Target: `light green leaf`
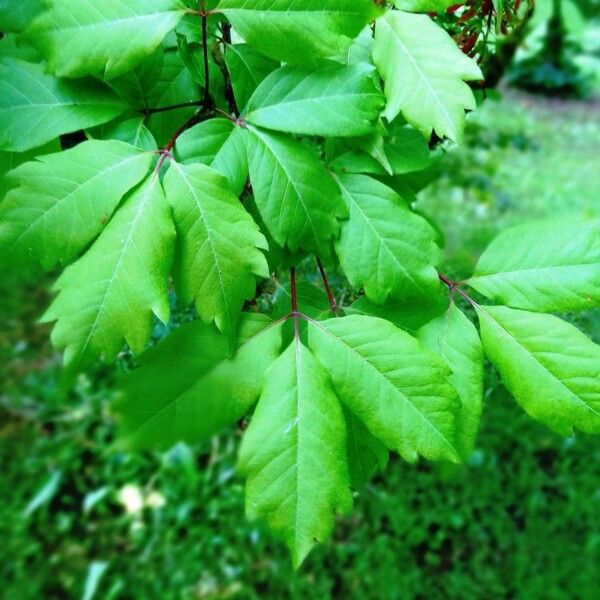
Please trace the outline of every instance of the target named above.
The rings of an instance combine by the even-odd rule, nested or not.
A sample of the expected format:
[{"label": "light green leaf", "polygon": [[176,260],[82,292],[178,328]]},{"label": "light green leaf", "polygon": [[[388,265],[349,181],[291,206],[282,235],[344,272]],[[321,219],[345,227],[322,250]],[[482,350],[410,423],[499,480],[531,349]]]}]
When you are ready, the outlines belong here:
[{"label": "light green leaf", "polygon": [[422,346],[416,339],[384,320],[362,316],[349,316],[320,322],[312,321],[309,330],[309,347],[328,370],[337,395],[366,426],[368,430],[389,448],[398,452],[406,461],[414,462],[419,454],[431,460],[447,459],[455,462],[459,461],[455,438],[455,416],[461,406],[456,391],[446,380],[451,371],[437,356]]},{"label": "light green leaf", "polygon": [[347,434],[347,457],[351,484],[354,489],[359,490],[372,478],[374,474],[385,469],[389,459],[389,453],[386,447],[382,442],[369,432],[365,426],[347,407],[343,407]]},{"label": "light green leaf", "polygon": [[377,303],[384,304],[388,298],[428,297],[436,291],[440,284],[435,266],[439,260],[439,250],[435,244],[435,232],[424,219],[411,211],[397,194],[383,184],[367,176],[361,175],[339,174],[337,180],[350,214],[349,220],[343,223],[340,237],[335,246],[342,268],[355,289],[364,288],[367,297]]},{"label": "light green leaf", "polygon": [[123,394],[113,406],[120,420],[116,447],[129,450],[152,449],[166,449],[180,441],[195,443],[218,433],[247,414],[260,395],[264,374],[268,366],[277,358],[281,345],[281,324],[276,325],[266,316],[246,313],[242,318],[236,344],[236,353],[231,357],[228,339],[213,326],[197,321],[183,325],[164,340],[138,357],[140,366],[125,377],[121,386]]},{"label": "light green leaf", "polygon": [[240,196],[245,187],[248,180],[249,169],[247,151],[247,146],[249,134],[246,129],[236,125],[217,153],[211,165],[214,169],[226,177],[232,190],[236,196]]},{"label": "light green leaf", "polygon": [[185,7],[180,0],[104,0],[100,3],[90,0],[46,0],[49,10],[40,16],[27,31],[27,35],[41,50],[47,59],[51,70],[59,77],[80,77],[86,75],[95,75],[108,80],[129,71],[159,46],[167,33],[174,28],[185,13]]},{"label": "light green leaf", "polygon": [[562,219],[518,226],[505,231],[493,241],[480,258],[473,277],[467,282],[478,291],[491,299],[513,307],[536,311],[551,312],[582,310],[600,306],[600,221],[575,222]]},{"label": "light green leaf", "polygon": [[251,46],[247,44],[234,44],[226,46],[225,60],[230,76],[237,106],[241,111],[245,108],[251,96],[262,81],[272,72],[280,66],[278,62],[270,59],[258,52]]},{"label": "light green leaf", "polygon": [[13,32],[22,32],[27,26],[44,8],[44,0],[0,0],[0,31],[4,33]]},{"label": "light green leaf", "polygon": [[456,438],[461,457],[466,460],[472,452],[477,434],[482,409],[483,391],[483,348],[476,328],[457,306],[452,304],[446,314],[430,322],[419,331],[418,338],[425,346],[440,356],[453,372],[447,379],[458,392],[462,406],[457,415],[456,428]]},{"label": "light green leaf", "polygon": [[226,179],[214,170],[201,164],[183,165],[173,162],[164,179],[165,192],[172,207],[178,235],[174,271],[175,282],[182,302],[187,304],[194,301],[199,314],[207,322],[214,320],[218,328],[234,341],[243,302],[254,298],[256,291],[256,277],[269,277],[269,272],[266,260],[260,249],[266,249],[268,244],[249,214],[229,188]]},{"label": "light green leaf", "polygon": [[445,11],[454,4],[457,4],[456,0],[394,0],[393,3],[399,10],[418,13],[440,13]]},{"label": "light green leaf", "polygon": [[0,207],[0,249],[4,252],[16,253],[40,261],[43,267],[49,270],[60,264],[68,264],[101,232],[124,195],[146,176],[154,157],[151,153],[145,153],[127,144],[116,141],[87,141],[69,150],[40,157],[34,161],[23,164],[9,174],[21,186],[11,190]]},{"label": "light green leaf", "polygon": [[107,361],[113,359],[121,349],[124,339],[135,353],[142,350],[151,332],[153,312],[164,323],[170,318],[167,291],[175,234],[169,207],[157,176],[153,175],[133,191],[86,254],[75,263],[66,269],[55,285],[60,293],[42,319],[47,322],[57,320],[52,335],[53,343],[59,348],[65,348],[65,364],[83,364],[93,357],[100,356]]},{"label": "light green leaf", "polygon": [[42,145],[53,140],[60,135],[100,124],[111,120],[125,110],[125,106],[109,91],[99,83],[83,80],[74,83],[59,80],[44,73],[44,66],[11,59],[1,59],[0,64],[0,149],[8,151],[22,152]]},{"label": "light green leaf", "polygon": [[252,518],[264,518],[270,527],[290,548],[294,568],[300,565],[316,541],[325,541],[333,530],[335,511],[347,511],[352,503],[347,472],[344,421],[341,407],[332,389],[326,370],[297,338],[266,372],[264,388],[256,410],[244,437],[240,451],[240,471],[247,477],[246,496],[247,514]]},{"label": "light green leaf", "polygon": [[293,0],[220,0],[216,9],[224,14],[231,22],[235,30],[252,46],[267,56],[280,61],[303,64],[315,57],[326,57],[335,56],[343,53],[366,24],[374,20],[381,12],[371,0],[307,0],[300,2]]},{"label": "light green leaf", "polygon": [[91,129],[87,131],[88,137],[104,140],[118,140],[124,142],[142,150],[154,153],[157,149],[157,144],[152,134],[145,125],[145,120],[142,116],[124,119],[118,119]]},{"label": "light green leaf", "polygon": [[153,53],[146,57],[125,73],[109,81],[108,85],[113,89],[133,108],[141,109],[154,108],[150,96],[151,93],[161,78],[162,73],[165,67],[165,56],[175,55],[175,52],[166,53],[162,47],[158,47]]},{"label": "light green leaf", "polygon": [[385,92],[388,102],[384,115],[391,121],[401,113],[407,121],[429,138],[433,129],[441,137],[445,136],[455,141],[460,141],[464,125],[464,109],[475,109],[475,99],[471,90],[464,80],[476,80],[484,78],[476,62],[461,52],[449,35],[426,15],[418,15],[392,10],[377,22],[373,55],[375,63],[385,83]]},{"label": "light green leaf", "polygon": [[301,134],[342,137],[363,135],[372,131],[384,105],[384,97],[374,80],[374,68],[365,64],[348,66],[335,63],[324,63],[318,69],[314,70],[299,66],[287,65],[271,73],[258,87],[250,99],[243,118],[248,122],[270,129]]},{"label": "light green leaf", "polygon": [[488,358],[500,372],[505,386],[529,415],[562,435],[570,436],[575,428],[587,433],[600,433],[600,348],[573,326],[552,315],[533,313],[503,307],[481,306],[478,310],[483,346]]},{"label": "light green leaf", "polygon": [[317,251],[321,254],[328,254],[330,242],[339,235],[339,220],[347,215],[346,208],[334,181],[316,155],[304,145],[288,136],[251,127],[247,146],[250,176],[258,209],[273,238],[282,247],[287,245],[293,253],[301,248],[309,252]]}]

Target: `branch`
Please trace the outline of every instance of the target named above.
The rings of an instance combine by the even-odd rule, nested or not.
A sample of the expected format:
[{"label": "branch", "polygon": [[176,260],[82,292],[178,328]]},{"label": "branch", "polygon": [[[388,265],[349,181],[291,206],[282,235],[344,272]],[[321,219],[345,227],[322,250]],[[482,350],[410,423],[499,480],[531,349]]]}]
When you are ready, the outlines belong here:
[{"label": "branch", "polygon": [[208,55],[207,28],[207,23],[206,0],[200,0],[200,11],[202,23],[202,44],[203,50],[204,72],[204,105],[207,107],[213,105],[210,93],[210,77]]},{"label": "branch", "polygon": [[329,284],[328,279],[323,266],[321,259],[317,255],[316,259],[317,263],[325,288],[329,301],[332,312],[338,317],[338,308],[336,301]]},{"label": "branch", "polygon": [[460,288],[461,282],[457,281],[451,281],[448,277],[441,273],[437,273],[439,278],[450,290],[451,298],[455,292],[462,296],[466,300],[476,309],[479,305],[465,292]]},{"label": "branch", "polygon": [[140,112],[146,116],[158,113],[185,108],[201,106],[204,106],[204,101],[200,99],[199,100],[195,100],[167,106],[154,108],[147,108],[139,109],[139,113]]},{"label": "branch", "polygon": [[290,271],[291,300],[292,308],[292,313],[291,313],[294,318],[294,328],[295,338],[298,339],[299,338],[298,311],[297,297],[296,282],[296,270],[293,266]]}]

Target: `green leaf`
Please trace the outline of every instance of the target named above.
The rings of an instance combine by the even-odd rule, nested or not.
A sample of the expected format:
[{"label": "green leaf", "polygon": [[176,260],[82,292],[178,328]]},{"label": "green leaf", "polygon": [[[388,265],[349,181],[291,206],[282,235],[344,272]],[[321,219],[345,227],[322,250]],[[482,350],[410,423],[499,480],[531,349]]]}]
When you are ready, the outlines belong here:
[{"label": "green leaf", "polygon": [[350,45],[353,39],[363,28],[366,24],[374,20],[381,12],[371,0],[311,0],[300,2],[293,0],[256,0],[252,2],[245,0],[220,0],[216,8],[231,21],[235,30],[252,46],[270,58],[286,62],[303,64],[315,57],[328,57],[342,54]]},{"label": "green leaf", "polygon": [[456,0],[394,0],[393,4],[400,10],[409,12],[422,13],[441,13],[445,11],[454,4],[457,4]]},{"label": "green leaf", "polygon": [[114,95],[99,83],[83,80],[74,83],[59,80],[44,73],[44,66],[11,59],[1,59],[0,64],[0,149],[9,151],[22,152],[42,145],[53,140],[60,135],[100,124],[111,120],[124,111],[125,107]]},{"label": "green leaf", "polygon": [[372,131],[384,104],[384,97],[375,83],[373,67],[365,64],[349,66],[334,63],[326,63],[315,70],[299,66],[287,65],[271,73],[259,86],[250,99],[243,118],[247,121],[266,128],[293,133],[324,136],[360,136]]},{"label": "green leaf", "polygon": [[[161,80],[161,75],[165,67],[165,57],[168,56],[161,46],[152,53],[125,73],[115,78],[111,79],[108,85],[113,89],[133,108],[153,108],[150,95],[157,82]],[[174,51],[168,55],[175,55]]]},{"label": "green leaf", "polygon": [[0,0],[0,31],[4,33],[13,32],[22,32],[27,26],[44,8],[44,0]]},{"label": "green leaf", "polygon": [[488,358],[500,372],[505,386],[529,415],[565,437],[573,434],[573,427],[587,433],[600,433],[600,348],[573,326],[554,316],[527,312],[503,307],[481,306],[478,310],[483,346]]},{"label": "green leaf", "polygon": [[562,219],[518,226],[505,231],[493,241],[480,258],[473,277],[467,282],[478,291],[491,299],[513,307],[536,311],[551,312],[582,310],[600,306],[600,221],[575,222]]},{"label": "green leaf", "polygon": [[384,444],[368,431],[364,424],[347,408],[343,406],[347,435],[347,458],[351,484],[354,489],[359,490],[372,478],[374,474],[385,469],[389,459],[389,452]]},{"label": "green leaf", "polygon": [[269,272],[266,260],[260,249],[267,249],[267,243],[249,214],[229,188],[226,179],[214,170],[201,164],[183,165],[173,162],[164,179],[165,192],[172,207],[178,235],[174,271],[174,276],[178,293],[183,303],[187,304],[194,301],[199,314],[206,322],[214,320],[218,328],[234,341],[243,302],[254,298],[256,291],[256,277],[269,277]]},{"label": "green leaf", "polygon": [[244,109],[253,93],[262,81],[272,72],[280,66],[278,62],[272,60],[266,57],[247,44],[226,45],[225,61],[230,75],[236,103],[239,109]]},{"label": "green leaf", "polygon": [[175,155],[177,160],[185,164],[201,163],[210,166],[228,179],[231,188],[235,195],[239,196],[245,187],[248,176],[248,163],[246,145],[247,131],[241,127],[236,126],[230,120],[222,118],[216,118],[204,121],[194,126],[185,132],[178,138],[175,148]]},{"label": "green leaf", "polygon": [[462,406],[457,416],[456,427],[456,438],[461,457],[466,460],[472,452],[475,442],[482,410],[483,390],[483,350],[479,336],[474,325],[453,303],[446,314],[430,322],[419,331],[418,338],[429,349],[439,355],[453,372],[447,379],[458,392]]},{"label": "green leaf", "polygon": [[350,215],[349,220],[343,223],[340,237],[335,246],[342,267],[354,289],[364,288],[367,298],[382,305],[388,298],[427,297],[436,291],[440,284],[435,266],[439,260],[439,250],[435,244],[435,232],[424,219],[411,211],[402,200],[390,188],[367,176],[361,175],[339,174],[337,178],[343,197],[347,204]]},{"label": "green leaf", "polygon": [[389,321],[397,327],[406,331],[412,335],[416,334],[421,327],[444,313],[448,306],[448,298],[441,286],[437,293],[428,298],[419,301],[409,300],[390,301],[383,305],[373,303],[365,295],[359,298],[343,311],[348,315],[360,315],[376,317]]},{"label": "green leaf", "polygon": [[157,149],[157,144],[152,134],[145,125],[145,120],[142,116],[124,119],[120,118],[87,131],[88,137],[105,140],[118,140],[124,142],[142,150],[154,153]]},{"label": "green leaf", "polygon": [[464,125],[464,109],[475,110],[475,101],[472,91],[463,80],[478,80],[484,78],[475,61],[463,54],[449,35],[426,15],[418,15],[390,10],[377,24],[373,54],[375,63],[385,82],[385,92],[388,102],[384,115],[392,122],[401,112],[407,121],[429,138],[433,129],[441,137],[445,136],[455,141],[460,141]]},{"label": "green leaf", "polygon": [[49,10],[40,16],[27,31],[27,35],[41,50],[48,60],[50,69],[59,77],[80,77],[86,75],[94,75],[109,80],[130,70],[158,47],[167,33],[174,28],[185,13],[185,6],[178,0],[105,0],[100,4],[92,0],[46,0]]},{"label": "green leaf", "polygon": [[312,321],[309,330],[309,347],[328,370],[337,395],[366,426],[368,430],[389,448],[398,452],[406,461],[414,462],[419,454],[431,460],[445,459],[458,462],[458,455],[455,440],[455,416],[461,405],[454,388],[446,381],[451,370],[437,356],[422,346],[416,339],[384,320],[362,316],[349,316],[320,322]]},{"label": "green leaf", "polygon": [[65,348],[65,364],[81,365],[97,355],[107,361],[113,359],[121,349],[124,339],[135,353],[142,350],[151,332],[153,312],[165,324],[170,317],[167,291],[175,234],[169,207],[157,176],[153,175],[132,192],[96,241],[83,257],[67,268],[58,280],[55,287],[61,292],[42,319],[47,322],[57,321],[52,334],[53,343],[59,348]]},{"label": "green leaf", "polygon": [[0,207],[0,249],[35,259],[47,270],[61,264],[68,264],[100,233],[124,195],[145,177],[154,158],[151,153],[145,153],[127,144],[116,141],[87,141],[69,150],[40,157],[34,161],[23,164],[10,173],[10,177],[19,182],[19,187],[10,191]]},{"label": "green leaf", "polygon": [[318,158],[310,149],[288,136],[252,127],[247,145],[250,177],[258,209],[273,238],[281,246],[287,246],[294,253],[300,248],[309,252],[316,251],[325,255],[329,253],[329,243],[339,235],[339,219],[346,217],[346,208],[334,181]]},{"label": "green leaf", "polygon": [[264,388],[256,410],[244,437],[240,451],[240,471],[247,477],[246,496],[247,514],[252,518],[264,518],[270,527],[290,548],[294,568],[300,565],[316,541],[325,541],[333,530],[335,511],[347,511],[352,505],[347,472],[344,423],[341,406],[333,391],[325,369],[297,338],[266,372]]},{"label": "green leaf", "polygon": [[275,325],[265,316],[246,313],[242,318],[236,344],[236,354],[231,357],[228,339],[213,326],[197,321],[183,325],[156,346],[141,355],[138,361],[140,365],[125,377],[121,386],[123,394],[113,406],[120,420],[116,447],[129,450],[152,449],[166,449],[180,441],[195,443],[218,433],[247,414],[260,395],[264,373],[269,365],[277,358],[281,345],[281,325]]},{"label": "green leaf", "polygon": [[[330,316],[331,309],[327,295],[323,290],[308,282],[304,281],[299,281],[296,285],[296,294],[299,310],[304,314],[314,319],[319,320]],[[291,295],[291,286],[288,282],[282,285],[278,284],[272,298],[273,307],[272,312],[272,318],[277,319],[282,318],[290,314],[292,310]]]}]

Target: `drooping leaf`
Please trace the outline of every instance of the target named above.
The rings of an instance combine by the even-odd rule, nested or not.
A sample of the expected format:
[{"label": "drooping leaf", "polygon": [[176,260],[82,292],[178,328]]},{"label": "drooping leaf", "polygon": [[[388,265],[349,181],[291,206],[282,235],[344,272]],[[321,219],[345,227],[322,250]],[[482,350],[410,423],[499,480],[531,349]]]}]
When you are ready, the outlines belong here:
[{"label": "drooping leaf", "polygon": [[600,346],[595,344],[575,327],[552,315],[534,313],[497,306],[483,306],[478,309],[483,345],[487,357],[499,371],[506,387],[528,414],[562,435],[571,436],[574,428],[587,433],[600,433]]},{"label": "drooping leaf", "polygon": [[339,219],[347,216],[346,208],[334,181],[316,155],[304,145],[288,136],[252,127],[247,145],[250,177],[258,209],[272,236],[280,246],[287,246],[294,253],[300,248],[309,251],[316,251],[327,255],[330,243],[339,233]]},{"label": "drooping leaf", "polygon": [[139,356],[139,367],[125,377],[122,383],[123,396],[116,402],[114,408],[119,417],[118,447],[129,450],[150,449],[165,449],[180,441],[194,443],[206,439],[245,416],[260,395],[265,370],[277,358],[281,345],[281,325],[275,325],[267,316],[245,313],[242,318],[236,344],[236,354],[231,356],[227,338],[213,326],[197,321],[183,325],[156,346]]},{"label": "drooping leaf", "polygon": [[433,129],[441,138],[445,136],[455,141],[461,140],[464,124],[464,109],[475,109],[475,100],[472,92],[465,81],[483,79],[482,74],[475,61],[463,54],[449,35],[426,15],[411,14],[398,11],[389,11],[377,24],[373,54],[375,63],[385,82],[385,92],[388,102],[384,115],[391,121],[401,113],[407,121],[429,138]]},{"label": "drooping leaf", "polygon": [[427,297],[434,293],[439,286],[438,275],[434,265],[439,261],[439,250],[435,244],[435,232],[425,220],[411,211],[402,200],[389,187],[365,175],[338,174],[337,179],[350,215],[349,220],[343,223],[340,237],[335,246],[342,268],[355,289],[364,288],[367,297],[377,303],[384,304],[388,298]]},{"label": "drooping leaf", "polygon": [[41,50],[48,60],[51,71],[60,77],[77,77],[93,75],[109,80],[130,70],[159,46],[167,33],[174,28],[185,13],[185,6],[178,0],[104,0],[100,3],[90,0],[46,0],[49,10],[41,15],[27,31],[27,35]]},{"label": "drooping leaf", "polygon": [[461,409],[457,414],[456,427],[456,439],[461,457],[466,460],[473,450],[482,410],[483,388],[483,350],[477,330],[472,323],[456,305],[452,304],[447,313],[430,322],[419,331],[418,337],[425,346],[440,356],[453,372],[448,379],[458,393],[462,404]]},{"label": "drooping leaf", "polygon": [[459,461],[455,438],[455,416],[461,406],[456,392],[446,379],[450,371],[440,358],[425,348],[413,337],[384,320],[366,316],[349,316],[320,322],[311,322],[308,332],[309,346],[329,372],[336,394],[365,425],[370,432],[408,461],[414,462],[419,454],[429,459]]},{"label": "drooping leaf", "polygon": [[247,44],[235,44],[226,46],[225,60],[230,75],[235,98],[238,109],[243,110],[246,106],[251,96],[262,81],[272,72],[280,66],[279,62],[270,59],[257,51],[251,46]]},{"label": "drooping leaf", "polygon": [[263,517],[270,527],[289,547],[295,568],[300,565],[316,541],[325,541],[333,529],[335,512],[348,510],[352,503],[350,493],[345,451],[346,445],[342,409],[332,389],[326,370],[297,338],[266,372],[265,385],[256,410],[244,437],[240,452],[240,471],[247,477],[246,496],[247,513],[252,518]]},{"label": "drooping leaf", "polygon": [[99,356],[108,361],[115,357],[125,341],[136,354],[142,350],[150,335],[153,313],[164,323],[170,318],[167,291],[175,234],[169,207],[157,176],[151,176],[130,194],[123,206],[118,210],[100,236],[83,257],[66,269],[56,283],[59,294],[42,319],[47,322],[57,321],[51,336],[56,347],[65,349],[65,364],[85,364],[91,357]]},{"label": "drooping leaf", "polygon": [[260,84],[250,99],[243,118],[247,121],[266,128],[293,133],[326,136],[358,136],[366,134],[373,130],[384,104],[383,94],[375,83],[373,66],[365,64],[348,66],[335,63],[324,63],[317,70],[293,65],[283,66],[272,73]]},{"label": "drooping leaf", "polygon": [[4,253],[12,252],[38,260],[45,269],[52,269],[58,264],[68,264],[101,232],[124,195],[144,178],[149,169],[154,156],[119,141],[87,141],[69,150],[40,157],[34,161],[25,163],[10,173],[10,177],[17,181],[19,186],[9,192],[5,200],[0,206],[0,249]]},{"label": "drooping leaf", "polygon": [[85,80],[81,80],[76,83],[57,79],[44,73],[44,66],[13,59],[1,59],[0,64],[0,150],[22,152],[42,145],[53,140],[60,135],[107,122],[114,118],[125,110],[125,106],[112,93],[99,83]]},{"label": "drooping leaf", "polygon": [[306,0],[302,2],[295,0],[220,0],[216,8],[231,21],[235,30],[252,46],[270,58],[286,62],[303,64],[315,57],[324,57],[337,56],[346,50],[355,36],[361,31],[366,24],[374,20],[380,13],[372,0]]},{"label": "drooping leaf", "polygon": [[354,489],[361,489],[371,478],[374,474],[385,469],[389,458],[389,453],[385,445],[371,433],[365,426],[348,408],[343,406],[347,435],[347,457],[351,484]]},{"label": "drooping leaf", "polygon": [[218,328],[234,341],[243,302],[254,298],[256,291],[256,277],[269,277],[269,271],[265,257],[260,250],[267,247],[266,241],[250,216],[228,186],[226,179],[214,170],[201,164],[180,165],[174,161],[164,179],[165,192],[172,207],[178,236],[174,269],[175,282],[182,302],[187,303],[194,301],[199,314],[207,322],[214,320]]},{"label": "drooping leaf", "polygon": [[510,306],[529,310],[554,312],[591,309],[600,305],[600,221],[575,222],[563,219],[518,226],[505,231],[496,238],[481,256],[469,285],[489,298]]}]

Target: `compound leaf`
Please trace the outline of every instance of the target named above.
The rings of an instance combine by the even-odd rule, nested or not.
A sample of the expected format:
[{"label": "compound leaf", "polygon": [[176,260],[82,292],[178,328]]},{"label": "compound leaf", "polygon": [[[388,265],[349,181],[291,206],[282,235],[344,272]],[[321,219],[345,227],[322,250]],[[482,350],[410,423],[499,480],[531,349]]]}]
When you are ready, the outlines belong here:
[{"label": "compound leaf", "polygon": [[302,2],[294,0],[219,0],[216,11],[224,13],[231,22],[234,28],[248,43],[267,56],[276,60],[293,63],[305,63],[313,57],[329,57],[341,54],[350,46],[352,40],[363,28],[366,24],[374,20],[381,12],[371,0],[306,0]]},{"label": "compound leaf", "polygon": [[34,161],[23,164],[8,175],[19,183],[19,187],[11,190],[0,207],[0,248],[39,260],[45,269],[53,269],[58,263],[66,264],[72,261],[102,230],[124,195],[146,175],[154,158],[152,154],[144,152],[130,145],[117,141],[94,141],[83,142],[69,150],[40,157]]},{"label": "compound leaf", "polygon": [[256,276],[269,277],[268,265],[261,249],[267,249],[267,242],[250,216],[228,186],[226,178],[203,164],[180,165],[174,161],[164,179],[165,192],[172,207],[178,236],[177,240],[174,276],[179,295],[185,304],[194,301],[199,314],[207,322],[214,320],[218,328],[234,341],[241,309],[245,300],[254,298],[256,290]]},{"label": "compound leaf", "polygon": [[486,355],[499,371],[506,387],[528,414],[562,435],[570,436],[575,428],[587,433],[600,433],[600,347],[569,323],[551,315],[534,313],[497,306],[483,306],[478,309],[483,345]]},{"label": "compound leaf", "polygon": [[308,333],[310,347],[329,372],[336,394],[366,426],[370,432],[408,461],[414,462],[419,454],[431,460],[447,459],[455,462],[459,460],[455,439],[455,416],[461,405],[454,388],[446,381],[451,370],[437,356],[425,348],[413,337],[384,320],[365,316],[349,316],[318,322],[312,321]]},{"label": "compound leaf", "polygon": [[316,541],[325,541],[333,529],[335,512],[348,510],[352,504],[347,469],[344,421],[341,406],[333,391],[325,369],[299,340],[295,339],[287,349],[267,370],[264,389],[243,440],[240,452],[240,471],[247,477],[246,498],[247,513],[252,518],[263,517],[271,528],[289,547],[295,567],[299,566]]},{"label": "compound leaf", "polygon": [[600,306],[600,221],[576,222],[553,221],[522,225],[509,229],[498,236],[481,256],[469,285],[489,298],[510,306],[534,311],[551,312],[583,310]]},{"label": "compound leaf", "polygon": [[464,124],[464,109],[475,109],[475,98],[465,80],[478,80],[484,78],[476,62],[461,52],[449,35],[426,15],[411,14],[398,11],[389,11],[377,24],[373,54],[374,61],[385,82],[385,92],[388,102],[384,115],[391,121],[401,113],[407,121],[429,138],[433,129],[441,137],[445,136],[455,141],[461,140]]},{"label": "compound leaf", "polygon": [[384,105],[384,98],[373,77],[374,67],[364,64],[348,66],[335,63],[326,63],[315,70],[300,66],[286,65],[270,74],[258,87],[250,99],[244,115],[246,121],[266,128],[293,133],[324,136],[360,136],[372,131]]},{"label": "compound leaf", "polygon": [[318,158],[310,149],[288,136],[252,127],[247,145],[250,177],[258,210],[274,240],[281,246],[287,246],[294,253],[300,248],[309,251],[316,251],[328,255],[330,242],[339,235],[339,219],[346,216],[346,208],[334,181]]},{"label": "compound leaf", "polygon": [[126,376],[121,385],[123,394],[113,407],[120,418],[118,447],[129,450],[150,449],[165,449],[180,441],[192,443],[208,438],[245,416],[260,395],[264,373],[269,365],[277,358],[281,345],[281,324],[274,325],[267,316],[245,313],[242,317],[236,343],[236,353],[231,357],[228,339],[213,326],[197,321],[183,325],[156,346],[141,355],[138,361],[140,366]]},{"label": "compound leaf", "polygon": [[91,0],[47,0],[49,10],[41,15],[27,31],[28,38],[37,45],[48,60],[50,68],[58,77],[80,77],[86,75],[95,75],[107,80],[127,72],[155,50],[169,31],[174,28],[185,13],[185,7],[180,0],[105,0],[98,2]]},{"label": "compound leaf", "polygon": [[82,258],[66,269],[56,283],[59,294],[42,319],[47,322],[57,321],[52,334],[53,343],[59,348],[65,348],[65,363],[80,365],[96,355],[110,361],[121,350],[124,339],[135,353],[142,350],[151,332],[153,313],[164,322],[168,322],[169,310],[167,291],[175,234],[169,206],[157,176],[153,175],[131,193],[122,207],[118,210],[100,236]]},{"label": "compound leaf", "polygon": [[457,443],[462,458],[467,459],[473,450],[482,410],[483,388],[483,348],[475,326],[456,305],[452,304],[446,314],[437,318],[426,325],[419,332],[418,337],[425,346],[440,356],[453,372],[448,379],[459,394],[462,406],[457,415],[456,428]]},{"label": "compound leaf", "polygon": [[44,73],[44,66],[9,58],[0,60],[0,149],[9,151],[22,152],[42,145],[53,140],[60,135],[100,124],[111,120],[125,110],[125,105],[100,83],[82,80],[76,83],[60,80]]},{"label": "compound leaf", "polygon": [[350,216],[342,225],[341,235],[335,246],[342,268],[355,289],[363,287],[368,298],[377,303],[383,304],[389,298],[428,297],[436,291],[439,286],[438,274],[434,266],[439,261],[439,250],[435,243],[435,232],[425,219],[411,211],[395,192],[383,184],[365,175],[338,174],[337,178],[343,198],[346,202]]}]

